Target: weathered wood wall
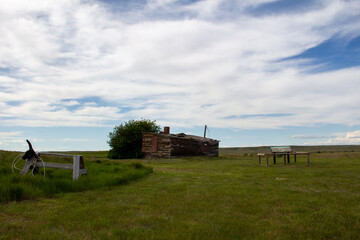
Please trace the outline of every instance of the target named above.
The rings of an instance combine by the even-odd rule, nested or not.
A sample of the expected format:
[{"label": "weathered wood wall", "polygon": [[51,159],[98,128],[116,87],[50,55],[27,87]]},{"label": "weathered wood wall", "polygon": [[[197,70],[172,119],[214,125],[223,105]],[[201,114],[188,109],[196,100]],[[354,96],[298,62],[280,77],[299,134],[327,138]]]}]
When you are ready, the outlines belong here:
[{"label": "weathered wood wall", "polygon": [[[170,138],[165,136],[164,134],[148,133],[143,133],[142,144],[142,151],[143,153],[145,158],[170,158],[170,154],[171,142]],[[155,152],[153,146],[154,145],[153,140],[156,140],[157,144],[157,147]]]},{"label": "weathered wood wall", "polygon": [[142,151],[145,158],[165,158],[187,156],[218,156],[218,152],[219,142],[216,140],[181,134],[175,135],[176,134],[171,134],[143,133],[142,146]]}]

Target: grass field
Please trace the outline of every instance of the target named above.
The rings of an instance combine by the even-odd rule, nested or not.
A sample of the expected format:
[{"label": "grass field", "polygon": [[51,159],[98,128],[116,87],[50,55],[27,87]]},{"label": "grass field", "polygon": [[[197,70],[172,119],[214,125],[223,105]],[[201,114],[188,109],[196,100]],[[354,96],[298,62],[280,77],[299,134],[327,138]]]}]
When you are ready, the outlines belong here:
[{"label": "grass field", "polygon": [[[360,153],[355,151],[341,151],[311,154],[310,167],[306,167],[306,157],[299,156],[296,164],[285,165],[279,164],[268,167],[258,164],[257,157],[251,152],[225,150],[219,158],[196,157],[192,158],[141,160],[144,165],[152,167],[154,171],[151,175],[128,184],[109,188],[104,187],[77,193],[59,194],[51,198],[40,198],[36,200],[4,203],[0,205],[0,238],[5,239],[19,238],[24,239],[360,239]],[[88,153],[85,161],[105,160],[106,153]]]}]

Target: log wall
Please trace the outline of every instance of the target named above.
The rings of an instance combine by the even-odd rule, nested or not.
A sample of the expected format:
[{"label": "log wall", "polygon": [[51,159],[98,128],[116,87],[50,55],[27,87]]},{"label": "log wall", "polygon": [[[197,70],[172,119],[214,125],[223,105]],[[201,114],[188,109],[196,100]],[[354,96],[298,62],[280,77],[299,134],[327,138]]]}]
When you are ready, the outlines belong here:
[{"label": "log wall", "polygon": [[218,151],[219,141],[207,138],[203,138],[195,136],[184,135],[149,133],[143,133],[142,146],[142,151],[145,158],[168,158],[172,157],[193,156],[218,156]]}]

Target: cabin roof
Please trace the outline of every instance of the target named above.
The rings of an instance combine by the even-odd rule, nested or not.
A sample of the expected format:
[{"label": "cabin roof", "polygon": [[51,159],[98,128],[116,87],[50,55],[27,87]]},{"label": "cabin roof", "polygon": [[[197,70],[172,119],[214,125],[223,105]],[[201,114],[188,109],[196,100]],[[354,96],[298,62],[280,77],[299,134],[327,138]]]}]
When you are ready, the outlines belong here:
[{"label": "cabin roof", "polygon": [[143,133],[147,133],[164,137],[174,138],[185,139],[193,139],[202,142],[220,142],[220,141],[215,139],[203,137],[192,135],[188,135],[184,133],[174,134],[155,133],[153,132],[145,132]]}]

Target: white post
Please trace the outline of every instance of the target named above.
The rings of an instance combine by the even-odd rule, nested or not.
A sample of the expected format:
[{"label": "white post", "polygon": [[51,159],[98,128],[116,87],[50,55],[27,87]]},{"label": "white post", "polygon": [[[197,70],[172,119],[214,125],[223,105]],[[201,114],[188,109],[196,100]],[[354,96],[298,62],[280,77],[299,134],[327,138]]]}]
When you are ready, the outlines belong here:
[{"label": "white post", "polygon": [[73,158],[73,180],[78,180],[80,173],[80,156],[78,155],[74,155]]},{"label": "white post", "polygon": [[[31,158],[26,160],[26,162],[21,171],[21,175],[25,175],[28,171],[31,165],[33,165],[35,158],[36,157],[31,157]],[[34,165],[33,167],[35,167]]]}]

